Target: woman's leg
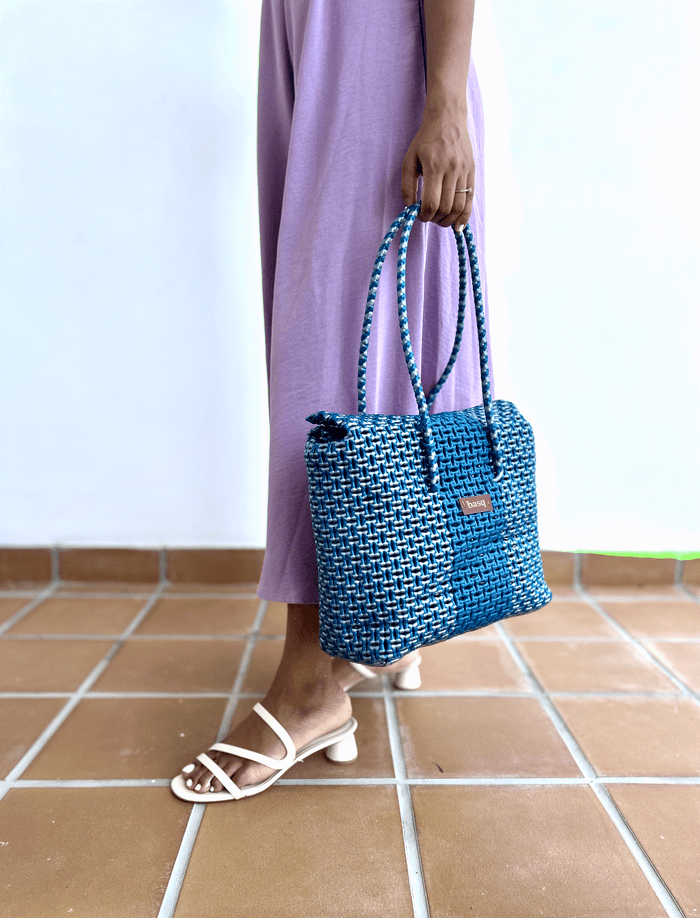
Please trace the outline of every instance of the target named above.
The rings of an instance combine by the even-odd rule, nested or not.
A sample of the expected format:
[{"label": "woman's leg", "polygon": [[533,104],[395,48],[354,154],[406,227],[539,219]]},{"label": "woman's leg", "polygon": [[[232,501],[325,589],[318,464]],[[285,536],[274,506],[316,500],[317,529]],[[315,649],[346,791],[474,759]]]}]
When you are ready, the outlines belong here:
[{"label": "woman's leg", "polygon": [[[272,684],[262,704],[286,728],[297,748],[318,736],[343,725],[352,714],[350,697],[339,685],[333,670],[333,659],[320,648],[318,605],[287,604],[286,638],[282,658]],[[283,743],[257,713],[251,712],[223,741],[278,758],[285,754]],[[267,766],[224,753],[214,752],[210,756],[240,787],[261,782],[274,772]],[[201,783],[200,791],[208,792],[211,772],[196,762],[196,767],[190,774],[182,772],[186,780],[192,780],[192,789]],[[213,779],[212,785],[216,792],[222,789],[219,780]]]}]

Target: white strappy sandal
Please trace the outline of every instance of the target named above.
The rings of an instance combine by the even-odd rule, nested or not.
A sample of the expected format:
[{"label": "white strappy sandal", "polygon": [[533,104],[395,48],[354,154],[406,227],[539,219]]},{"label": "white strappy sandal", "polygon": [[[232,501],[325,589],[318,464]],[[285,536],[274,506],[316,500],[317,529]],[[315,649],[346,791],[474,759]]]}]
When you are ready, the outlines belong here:
[{"label": "white strappy sandal", "polygon": [[189,802],[202,803],[222,802],[251,796],[260,793],[268,788],[296,763],[323,749],[327,758],[334,763],[343,764],[354,761],[358,754],[354,733],[358,725],[357,721],[352,717],[342,726],[313,740],[297,750],[288,732],[259,702],[253,708],[274,731],[284,744],[286,753],[281,760],[233,745],[219,742],[210,747],[208,751],[221,751],[254,761],[278,770],[260,783],[239,788],[220,766],[205,753],[200,754],[195,758],[207,768],[226,790],[218,792],[197,792],[187,786],[181,773],[171,780],[171,789],[176,796]]},{"label": "white strappy sandal", "polygon": [[[405,668],[387,673],[392,679],[392,684],[395,688],[405,690],[414,690],[420,688],[421,684],[421,678],[419,668],[422,659],[419,653]],[[350,661],[348,661],[361,677],[346,687],[346,691],[365,679],[374,679],[383,674],[372,670],[362,664]]]}]

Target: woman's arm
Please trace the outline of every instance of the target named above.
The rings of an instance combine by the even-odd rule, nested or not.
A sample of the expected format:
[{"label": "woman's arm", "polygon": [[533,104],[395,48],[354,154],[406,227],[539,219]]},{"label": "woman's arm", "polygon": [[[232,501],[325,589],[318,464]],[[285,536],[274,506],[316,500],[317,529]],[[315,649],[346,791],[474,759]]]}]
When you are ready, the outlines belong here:
[{"label": "woman's arm", "polygon": [[459,113],[466,112],[466,91],[469,67],[474,11],[474,0],[424,0],[426,39],[427,92],[426,109],[430,107],[457,109]]},{"label": "woman's arm", "polygon": [[[467,129],[467,87],[474,9],[474,0],[424,0],[426,37],[427,94],[422,123],[405,156],[402,165],[402,197],[407,206],[417,201],[418,174],[423,174],[422,204],[417,218],[424,222],[433,221],[442,226],[467,224],[471,214],[475,174],[473,151]],[[465,188],[471,188],[469,193],[460,192]]]}]

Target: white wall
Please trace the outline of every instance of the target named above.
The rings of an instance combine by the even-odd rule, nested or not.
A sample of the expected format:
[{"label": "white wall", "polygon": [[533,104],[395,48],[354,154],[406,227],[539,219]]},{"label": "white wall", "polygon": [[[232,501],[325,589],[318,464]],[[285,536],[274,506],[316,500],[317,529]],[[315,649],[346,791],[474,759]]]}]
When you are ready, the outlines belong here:
[{"label": "white wall", "polygon": [[[256,108],[259,0],[4,0],[0,5],[0,87],[1,507],[0,545],[263,546],[265,539],[268,427],[259,260],[256,173]],[[541,545],[544,549],[700,553],[700,280],[698,270],[698,20],[694,4],[670,2],[477,2],[473,53],[486,108],[487,258],[498,397],[513,400],[536,428]]]},{"label": "white wall", "polygon": [[700,14],[697,4],[676,2],[476,2],[474,61],[481,81],[486,121],[487,262],[495,365],[498,372],[497,397],[513,400],[534,426],[537,446],[539,522],[542,548],[567,551],[700,553],[700,191],[698,114]]},{"label": "white wall", "polygon": [[265,538],[268,432],[264,340],[260,286],[256,164],[256,101],[260,7],[250,2],[126,2],[122,0],[3,1],[0,7],[2,53],[1,164],[2,224],[2,544],[222,546],[264,546]]}]

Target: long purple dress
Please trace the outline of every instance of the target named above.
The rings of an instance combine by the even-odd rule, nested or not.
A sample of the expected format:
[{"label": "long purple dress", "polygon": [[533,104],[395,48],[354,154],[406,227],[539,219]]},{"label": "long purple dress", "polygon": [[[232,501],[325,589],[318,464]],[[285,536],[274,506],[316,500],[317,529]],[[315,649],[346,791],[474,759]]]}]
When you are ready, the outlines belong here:
[{"label": "long purple dress", "polygon": [[[401,194],[401,163],[421,122],[425,99],[422,0],[262,0],[258,100],[258,195],[270,430],[267,544],[258,597],[288,603],[318,603],[318,578],[303,450],[310,425],[304,417],[318,410],[357,414],[357,365],[362,324],[372,269],[383,235],[405,206]],[[458,255],[452,228],[415,220],[408,245],[406,275],[409,324],[415,357],[426,395],[441,375],[453,347],[458,303]],[[388,414],[418,414],[401,344],[396,300],[397,235],[387,255],[377,295],[367,366],[367,412]],[[460,355],[431,412],[468,408],[481,402],[476,331],[471,291]],[[488,325],[488,303],[484,256],[483,112],[476,72],[471,64],[467,84],[468,128],[476,163],[475,195],[470,223],[476,241]]]}]

